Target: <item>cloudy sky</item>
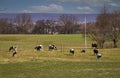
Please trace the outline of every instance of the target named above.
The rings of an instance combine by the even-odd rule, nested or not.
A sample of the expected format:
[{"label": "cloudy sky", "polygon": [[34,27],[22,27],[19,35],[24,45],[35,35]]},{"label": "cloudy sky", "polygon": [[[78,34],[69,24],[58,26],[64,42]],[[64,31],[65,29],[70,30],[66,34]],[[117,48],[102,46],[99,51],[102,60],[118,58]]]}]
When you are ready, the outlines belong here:
[{"label": "cloudy sky", "polygon": [[120,10],[120,0],[0,0],[0,13],[20,13],[24,12],[31,13],[84,13],[91,14],[100,13],[101,8],[105,5],[108,9],[109,11]]}]

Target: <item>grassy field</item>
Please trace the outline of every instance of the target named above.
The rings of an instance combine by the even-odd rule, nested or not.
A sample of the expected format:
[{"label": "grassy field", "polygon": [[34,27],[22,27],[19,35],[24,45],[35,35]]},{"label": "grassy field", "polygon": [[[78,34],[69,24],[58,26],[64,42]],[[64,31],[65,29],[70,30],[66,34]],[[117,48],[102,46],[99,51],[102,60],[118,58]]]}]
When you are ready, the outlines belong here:
[{"label": "grassy field", "polygon": [[[102,57],[99,61],[93,54],[93,49],[89,47],[91,47],[91,45],[92,41],[88,38],[87,39],[88,47],[90,48],[85,49],[86,51],[86,53],[82,53],[80,52],[81,50],[84,46],[84,38],[82,35],[78,34],[73,34],[71,35],[0,35],[0,78],[120,78],[120,48],[109,48],[99,49],[99,51],[102,55]],[[12,57],[12,53],[8,51],[9,47],[11,46],[14,45],[18,47],[18,51],[16,57]],[[50,44],[54,44],[57,46],[58,50],[56,51],[48,51],[48,45]],[[34,47],[39,44],[41,44],[44,46],[44,50],[38,52],[34,50]],[[74,48],[75,50],[75,55],[71,55],[69,54],[69,50],[70,48]],[[112,44],[109,42],[107,42],[107,44]]]}]

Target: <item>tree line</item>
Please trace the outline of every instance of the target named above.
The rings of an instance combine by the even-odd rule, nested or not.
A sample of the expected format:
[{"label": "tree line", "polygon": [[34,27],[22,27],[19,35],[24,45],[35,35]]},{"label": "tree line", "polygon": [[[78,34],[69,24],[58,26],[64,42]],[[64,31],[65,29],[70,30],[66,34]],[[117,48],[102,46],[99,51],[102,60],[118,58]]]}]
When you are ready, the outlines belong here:
[{"label": "tree line", "polygon": [[53,34],[57,32],[57,33],[64,34],[75,34],[77,29],[80,27],[80,24],[77,24],[77,20],[78,21],[76,16],[71,14],[64,14],[62,15],[58,18],[59,22],[55,20],[49,19],[43,20],[45,19],[41,20],[37,20],[34,24],[31,16],[31,15],[28,14],[30,13],[20,13],[22,14],[18,14],[14,19],[6,18],[1,18],[0,21],[0,34]]}]

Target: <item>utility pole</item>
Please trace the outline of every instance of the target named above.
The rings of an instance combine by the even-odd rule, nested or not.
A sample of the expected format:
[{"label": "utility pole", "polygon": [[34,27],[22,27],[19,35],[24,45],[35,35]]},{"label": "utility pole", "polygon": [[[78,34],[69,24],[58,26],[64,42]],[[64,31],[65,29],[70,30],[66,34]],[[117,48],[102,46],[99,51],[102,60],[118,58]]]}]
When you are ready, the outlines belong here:
[{"label": "utility pole", "polygon": [[85,48],[87,48],[87,43],[86,32],[86,22],[87,24],[86,15],[85,17]]}]

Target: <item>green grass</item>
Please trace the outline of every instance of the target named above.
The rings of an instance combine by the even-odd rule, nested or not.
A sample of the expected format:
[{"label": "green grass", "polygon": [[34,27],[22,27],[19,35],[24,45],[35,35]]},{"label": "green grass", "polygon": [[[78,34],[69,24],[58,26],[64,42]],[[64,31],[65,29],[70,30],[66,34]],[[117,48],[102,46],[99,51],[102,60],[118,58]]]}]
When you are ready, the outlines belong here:
[{"label": "green grass", "polygon": [[94,62],[79,62],[57,61],[38,60],[33,60],[35,61],[27,62],[17,63],[1,64],[0,67],[0,78],[119,78],[120,76],[120,66],[119,68],[120,63],[118,62],[98,62],[100,61]]},{"label": "green grass", "polygon": [[[120,48],[109,48],[99,49],[99,51],[102,55],[102,57],[99,61],[93,54],[93,50],[92,48],[88,48],[86,49],[86,53],[81,53],[80,51],[84,46],[84,39],[82,35],[78,34],[73,34],[71,35],[0,35],[0,78],[120,78]],[[17,56],[15,57],[11,57],[12,55],[12,53],[8,51],[8,50],[11,45],[16,45],[18,48]],[[48,45],[50,44],[54,44],[57,46],[58,50],[56,51],[48,51]],[[34,48],[34,47],[39,44],[41,44],[44,46],[44,50],[39,52],[35,51]],[[75,48],[75,55],[70,55],[69,53],[69,49],[71,48]],[[92,41],[88,38],[87,39],[88,47],[92,47],[91,46]],[[110,45],[111,43],[112,42],[107,42],[107,47],[109,43]],[[117,44],[120,45],[120,42]]]}]

